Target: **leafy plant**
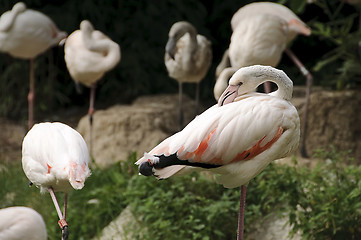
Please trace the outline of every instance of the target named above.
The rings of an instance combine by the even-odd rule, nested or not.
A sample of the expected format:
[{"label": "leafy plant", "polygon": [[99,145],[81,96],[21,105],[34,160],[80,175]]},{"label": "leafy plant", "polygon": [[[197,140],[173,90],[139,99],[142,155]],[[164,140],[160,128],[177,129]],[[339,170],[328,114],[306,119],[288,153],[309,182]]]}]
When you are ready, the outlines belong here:
[{"label": "leafy plant", "polygon": [[328,45],[330,48],[323,58],[318,61],[313,68],[313,70],[323,75],[323,85],[330,86],[340,90],[353,88],[360,85],[361,81],[361,57],[359,54],[359,42],[361,38],[361,30],[358,22],[359,14],[356,9],[345,5],[344,1],[332,0],[330,1],[322,0],[313,1],[325,14],[318,17],[312,23],[313,34],[317,36],[322,41],[320,44]]},{"label": "leafy plant", "polygon": [[[96,236],[129,205],[137,221],[136,228],[130,226],[125,230],[132,233],[134,239],[211,239],[235,239],[236,235],[240,189],[226,189],[214,182],[209,175],[196,173],[180,177],[175,177],[160,181],[139,175],[134,163],[136,159],[135,153],[127,161],[116,164],[107,169],[93,168],[91,177],[87,181],[83,190],[70,192],[67,220],[70,226],[70,238],[75,239],[90,239]],[[300,230],[304,239],[357,239],[361,232],[361,166],[344,165],[345,155],[334,150],[329,152],[320,151],[317,157],[323,158],[317,166],[311,169],[306,167],[283,165],[272,163],[250,183],[247,192],[245,224],[247,232],[253,231],[272,211],[289,213],[289,220],[293,227],[293,234]],[[60,232],[56,211],[48,194],[40,194],[37,188],[27,186],[27,180],[21,168],[21,164],[15,162],[1,167],[0,181],[4,183],[0,191],[0,208],[16,205],[30,206],[42,214],[47,226],[49,239],[59,238]],[[60,193],[57,200],[62,204]]]}]

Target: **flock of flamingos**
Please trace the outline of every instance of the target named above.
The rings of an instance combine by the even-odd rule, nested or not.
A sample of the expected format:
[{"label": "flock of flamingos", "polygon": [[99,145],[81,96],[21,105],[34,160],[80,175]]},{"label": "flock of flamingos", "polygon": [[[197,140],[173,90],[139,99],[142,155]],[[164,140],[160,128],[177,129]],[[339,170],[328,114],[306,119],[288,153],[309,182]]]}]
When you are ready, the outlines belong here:
[{"label": "flock of flamingos", "polygon": [[[163,179],[197,170],[206,170],[214,173],[217,182],[227,188],[241,187],[241,193],[237,239],[244,239],[244,215],[247,183],[263,170],[271,161],[285,157],[297,149],[300,137],[300,120],[296,109],[290,102],[293,90],[293,81],[282,71],[274,68],[279,62],[284,51],[293,59],[311,84],[312,76],[286,45],[295,38],[297,34],[310,35],[311,31],[291,10],[279,4],[267,2],[250,3],[241,8],[234,14],[231,24],[233,32],[230,41],[230,45],[216,71],[217,81],[213,92],[218,103],[205,111],[183,128],[182,109],[182,83],[199,83],[205,76],[211,64],[212,58],[211,43],[203,36],[198,34],[193,25],[184,21],[174,23],[169,32],[169,38],[165,48],[165,64],[170,77],[179,81],[179,121],[180,131],[166,139],[143,156],[136,162],[142,175]],[[24,138],[22,148],[22,167],[31,184],[39,187],[41,192],[49,192],[59,217],[59,225],[62,230],[62,239],[68,239],[68,226],[66,219],[67,195],[71,189],[82,189],[90,171],[88,166],[89,152],[85,141],[77,131],[62,123],[40,123],[33,125],[34,78],[33,65],[34,59],[49,48],[60,43],[64,44],[65,60],[69,73],[74,80],[91,88],[89,115],[92,122],[96,82],[108,71],[114,68],[120,60],[120,46],[102,33],[94,29],[91,23],[85,20],[80,23],[80,29],[69,35],[59,30],[50,18],[40,12],[26,8],[24,3],[19,2],[9,11],[3,13],[0,19],[0,51],[7,53],[14,57],[30,60],[29,123],[29,131]],[[48,239],[44,222],[39,214],[32,210],[24,207],[13,207],[0,210],[0,239]],[[63,212],[60,207],[55,196],[55,192],[65,192]],[[265,83],[265,93],[256,92],[257,87]],[[277,85],[277,90],[271,92],[269,81]]]}]

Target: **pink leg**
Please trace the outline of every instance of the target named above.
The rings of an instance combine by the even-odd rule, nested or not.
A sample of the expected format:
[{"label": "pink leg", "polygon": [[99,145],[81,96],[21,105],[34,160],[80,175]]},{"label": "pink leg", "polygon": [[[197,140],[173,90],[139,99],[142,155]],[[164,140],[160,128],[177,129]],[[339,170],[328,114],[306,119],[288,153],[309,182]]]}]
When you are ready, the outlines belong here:
[{"label": "pink leg", "polygon": [[304,76],[305,76],[307,80],[306,85],[306,96],[304,113],[303,118],[303,122],[301,128],[301,135],[303,136],[300,144],[301,154],[304,157],[308,157],[308,156],[305,144],[306,144],[307,121],[308,117],[308,111],[310,94],[313,81],[313,77],[311,74],[305,67],[302,63],[290,49],[286,49],[285,52],[291,59],[296,65]]},{"label": "pink leg", "polygon": [[34,68],[34,59],[30,59],[30,81],[28,97],[28,129],[31,129],[32,125],[33,127],[34,111],[34,100],[35,94],[34,87],[35,89]]},{"label": "pink leg", "polygon": [[89,150],[92,155],[93,139],[93,132],[92,134],[93,126],[93,121],[94,105],[95,99],[96,85],[94,82],[91,87],[90,96],[90,102],[88,114],[89,115],[90,131],[90,139]]},{"label": "pink leg", "polygon": [[64,208],[63,212],[64,210],[63,218],[66,219],[67,204],[68,197],[68,193],[65,193],[64,196],[64,206],[63,210]]},{"label": "pink leg", "polygon": [[59,225],[62,230],[62,240],[67,240],[68,238],[68,225],[65,219],[65,215],[67,199],[67,194],[65,194],[66,201],[65,199],[64,204],[64,216],[62,213],[60,207],[58,203],[54,192],[52,188],[51,187],[48,189],[52,199],[57,212],[58,216],[60,220],[58,222]]},{"label": "pink leg", "polygon": [[263,84],[265,93],[270,93],[271,91],[271,83],[270,82],[266,82]]},{"label": "pink leg", "polygon": [[238,224],[237,240],[243,240],[244,238],[244,219],[245,207],[246,195],[247,187],[246,185],[242,185],[241,188],[240,205],[239,209]]}]

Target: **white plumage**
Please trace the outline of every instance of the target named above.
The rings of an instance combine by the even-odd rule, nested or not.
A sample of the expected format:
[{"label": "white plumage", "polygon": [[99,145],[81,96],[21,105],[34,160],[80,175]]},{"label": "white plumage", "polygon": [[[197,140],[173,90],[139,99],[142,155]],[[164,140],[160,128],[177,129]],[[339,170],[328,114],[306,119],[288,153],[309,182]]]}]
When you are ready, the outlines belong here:
[{"label": "white plumage", "polygon": [[19,2],[13,6],[12,10],[2,14],[0,18],[0,51],[8,53],[14,57],[26,59],[32,59],[44,52],[50,47],[57,44],[68,35],[67,34],[58,30],[58,29],[52,20],[41,12],[29,9],[27,9],[25,3]]},{"label": "white plumage", "polygon": [[90,88],[94,84],[108,71],[114,68],[119,63],[121,56],[120,48],[118,44],[110,39],[110,38],[98,30],[94,30],[93,25],[87,20],[83,20],[80,25],[80,30],[76,30],[67,38],[64,49],[65,53],[64,56],[69,73],[75,82],[79,82]]},{"label": "white plumage", "polygon": [[206,75],[211,63],[212,58],[211,43],[202,35],[198,34],[194,26],[187,22],[182,21],[174,24],[170,30],[169,37],[166,48],[165,59],[165,63],[170,77],[171,77],[182,83],[199,83]]},{"label": "white plumage", "polygon": [[[217,180],[226,187],[236,187],[245,184],[272,161],[286,156],[297,148],[299,139],[299,117],[296,109],[289,101],[292,95],[292,82],[283,72],[270,67],[257,66],[243,68],[236,72],[230,80],[230,84],[236,85],[242,80],[242,85],[239,89],[240,96],[232,103],[221,106],[215,105],[197,117],[181,131],[165,140],[148,153],[157,156],[163,155],[168,156],[175,153],[179,159],[222,166],[209,169],[214,172],[223,174]],[[153,168],[154,175],[164,179],[174,174],[181,173],[184,168],[193,168],[185,164],[172,166],[171,174],[167,173],[167,168]],[[254,89],[265,81],[272,81],[278,85],[279,90],[270,94],[252,93]],[[137,164],[148,161],[148,158],[143,157],[137,161]],[[265,149],[261,149],[269,143],[273,143]]]},{"label": "white plumage", "polygon": [[0,239],[3,240],[47,240],[47,233],[45,224],[43,219],[39,213],[32,209],[27,207],[8,207],[0,210]]},{"label": "white plumage", "polygon": [[59,31],[53,21],[48,17],[42,13],[31,9],[27,9],[25,3],[19,2],[13,6],[12,11],[7,11],[0,16],[0,51],[7,53],[14,57],[25,59],[30,59],[30,85],[28,98],[29,108],[28,127],[31,128],[33,124],[33,111],[35,82],[34,75],[34,59],[39,55],[46,51],[49,48],[57,44],[68,35],[64,32]]},{"label": "white plumage", "polygon": [[164,59],[167,70],[170,77],[178,81],[179,85],[179,127],[181,128],[183,124],[182,101],[182,83],[197,83],[196,94],[196,114],[198,110],[199,98],[199,83],[206,75],[211,64],[212,56],[211,43],[207,39],[207,38],[197,33],[197,31],[194,26],[189,23],[184,21],[174,23],[169,32],[169,36],[166,48]]},{"label": "white plumage", "polygon": [[92,131],[95,95],[96,84],[104,75],[107,72],[114,68],[119,62],[121,58],[121,51],[119,45],[104,34],[97,30],[95,30],[91,23],[87,20],[83,20],[80,25],[80,29],[73,32],[66,40],[64,50],[65,54],[64,56],[67,68],[72,78],[77,84],[80,83],[91,88],[90,96],[89,111],[88,111],[90,126],[90,152],[92,152]]},{"label": "white plumage", "polygon": [[[22,163],[24,171],[29,180],[43,192],[49,191],[52,197],[60,219],[59,223],[62,229],[67,226],[65,219],[66,213],[67,193],[72,189],[82,189],[84,185],[86,178],[90,175],[90,171],[88,167],[89,157],[88,149],[84,140],[80,134],[70,127],[64,124],[55,122],[57,123],[41,123],[34,125],[24,138],[22,148]],[[54,193],[60,191],[65,193],[64,213],[62,214]]]},{"label": "white plumage", "polygon": [[[303,22],[288,8],[280,4],[268,2],[256,2],[244,6],[237,11],[232,17],[231,24],[233,32],[232,34],[228,53],[227,50],[216,72],[216,78],[218,78],[222,70],[227,67],[233,67],[237,69],[244,67],[258,64],[260,65],[277,66],[288,43],[294,39],[299,34],[309,36],[311,31],[304,22]],[[271,91],[269,83],[265,87],[267,92]]]},{"label": "white plumage", "polygon": [[77,189],[83,188],[86,178],[90,175],[90,171],[88,167],[89,155],[86,144],[82,137],[78,132],[66,125],[61,123],[41,123],[35,125],[27,134],[24,139],[22,149],[22,160],[24,172],[31,182],[41,189],[42,193],[51,187],[56,191],[69,192],[72,188]]}]

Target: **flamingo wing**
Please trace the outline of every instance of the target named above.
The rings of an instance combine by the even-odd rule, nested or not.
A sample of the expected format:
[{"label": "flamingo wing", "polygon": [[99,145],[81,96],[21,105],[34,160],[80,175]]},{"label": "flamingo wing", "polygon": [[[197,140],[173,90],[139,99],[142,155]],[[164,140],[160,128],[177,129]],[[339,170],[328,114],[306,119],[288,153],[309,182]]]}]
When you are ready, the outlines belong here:
[{"label": "flamingo wing", "polygon": [[[251,94],[242,96],[241,100],[221,107],[215,106],[212,107],[197,117],[181,131],[165,140],[140,159],[135,163],[139,165],[147,161],[152,168],[152,173],[159,178],[165,178],[175,174],[187,166],[206,168],[210,169],[252,159],[271,148],[280,140],[285,131],[295,126],[289,126],[295,121],[289,121],[289,118],[296,118],[297,112],[293,106],[287,101],[278,98],[265,95],[259,95]],[[284,156],[273,156],[279,158]]]}]

